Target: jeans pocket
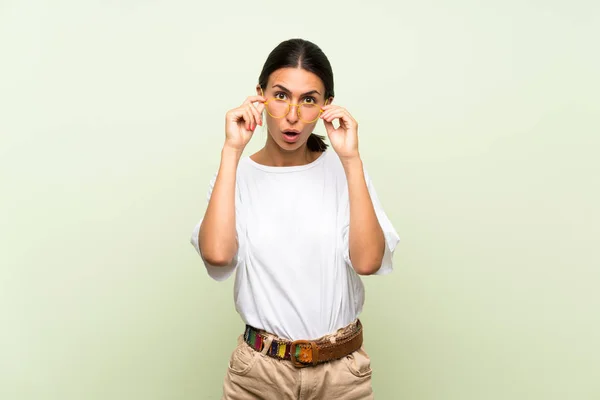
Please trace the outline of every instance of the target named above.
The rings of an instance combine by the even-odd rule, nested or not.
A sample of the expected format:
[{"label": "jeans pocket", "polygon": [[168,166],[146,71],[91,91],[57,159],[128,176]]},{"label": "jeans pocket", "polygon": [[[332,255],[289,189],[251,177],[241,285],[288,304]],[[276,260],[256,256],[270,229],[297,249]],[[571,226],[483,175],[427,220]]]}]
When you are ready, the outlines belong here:
[{"label": "jeans pocket", "polygon": [[230,358],[229,362],[228,369],[231,373],[242,376],[248,374],[251,370],[256,360],[257,352],[253,349],[246,343],[242,341],[242,342],[238,344],[236,348],[233,352]]},{"label": "jeans pocket", "polygon": [[348,355],[343,359],[350,372],[357,377],[367,377],[372,375],[371,361],[366,351],[361,346],[361,348]]}]

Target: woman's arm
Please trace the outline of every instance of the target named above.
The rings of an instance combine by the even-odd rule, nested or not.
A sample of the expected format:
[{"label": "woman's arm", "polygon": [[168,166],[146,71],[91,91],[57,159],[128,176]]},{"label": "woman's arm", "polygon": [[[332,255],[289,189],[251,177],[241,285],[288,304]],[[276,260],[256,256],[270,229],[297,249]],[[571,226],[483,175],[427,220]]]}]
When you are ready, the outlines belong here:
[{"label": "woman's arm", "polygon": [[[378,271],[382,264],[385,248],[385,238],[374,208],[365,178],[362,161],[358,149],[358,123],[345,108],[330,104],[322,107],[323,112],[320,116],[323,120],[332,146],[340,158],[347,178],[350,208],[349,237],[349,250],[351,263],[358,274],[369,275]],[[335,128],[332,122],[339,119],[339,127]]]},{"label": "woman's arm", "polygon": [[385,246],[384,234],[376,215],[365,178],[362,160],[358,156],[351,158],[343,159],[342,163],[347,177],[350,208],[349,239],[350,258],[356,272],[361,275],[369,275],[375,273],[381,266],[384,254]]},{"label": "woman's arm", "polygon": [[198,239],[201,252],[204,259],[213,266],[227,266],[231,264],[237,252],[238,246],[236,231],[235,192],[237,167],[242,154],[239,150],[225,146],[222,151],[220,167],[200,229]]},{"label": "woman's arm", "polygon": [[[198,235],[199,248],[205,261],[213,266],[230,266],[233,262],[238,250],[239,243],[237,239],[235,199],[236,195],[236,180],[237,168],[244,149],[251,138],[257,125],[263,125],[261,116],[266,99],[262,96],[249,96],[240,107],[228,111],[226,115],[225,132],[226,136],[224,145],[221,155],[221,163],[208,205]],[[260,104],[254,106],[255,101]]]}]

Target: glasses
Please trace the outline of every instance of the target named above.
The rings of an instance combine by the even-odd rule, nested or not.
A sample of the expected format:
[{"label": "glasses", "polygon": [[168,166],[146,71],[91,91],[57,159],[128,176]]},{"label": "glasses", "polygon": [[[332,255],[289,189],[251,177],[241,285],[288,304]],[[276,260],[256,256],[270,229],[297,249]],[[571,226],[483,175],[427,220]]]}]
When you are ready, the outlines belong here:
[{"label": "glasses", "polygon": [[[272,117],[278,119],[283,118],[288,115],[292,107],[296,107],[298,118],[305,123],[312,123],[318,120],[319,117],[323,111],[318,104],[312,103],[291,104],[289,101],[275,98],[270,98],[264,103],[267,113]],[[264,92],[261,87],[261,92],[264,98]],[[325,105],[328,104],[326,100]]]}]

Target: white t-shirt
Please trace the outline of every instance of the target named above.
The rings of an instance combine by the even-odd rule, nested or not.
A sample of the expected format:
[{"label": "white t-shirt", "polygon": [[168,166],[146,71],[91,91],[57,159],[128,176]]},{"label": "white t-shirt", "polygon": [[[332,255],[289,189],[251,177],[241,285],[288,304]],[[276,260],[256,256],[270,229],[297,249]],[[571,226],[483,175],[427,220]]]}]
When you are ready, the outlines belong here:
[{"label": "white t-shirt", "polygon": [[[226,280],[235,270],[234,299],[236,309],[245,323],[291,340],[314,339],[333,332],[355,320],[362,310],[364,301],[364,287],[360,277],[353,269],[349,256],[349,200],[346,176],[339,158],[333,150],[326,150],[317,160],[303,166],[275,167],[258,164],[248,157],[242,158],[238,165],[236,183],[236,226],[238,241],[238,251],[231,266],[221,267],[212,266],[203,259],[209,276],[218,281]],[[391,272],[393,253],[400,238],[383,210],[366,169],[365,176],[373,204],[385,237],[385,252],[382,265],[377,274],[382,275]],[[192,231],[191,242],[202,258],[198,240],[201,219]],[[216,174],[210,183],[208,194],[209,200],[216,178]]]}]

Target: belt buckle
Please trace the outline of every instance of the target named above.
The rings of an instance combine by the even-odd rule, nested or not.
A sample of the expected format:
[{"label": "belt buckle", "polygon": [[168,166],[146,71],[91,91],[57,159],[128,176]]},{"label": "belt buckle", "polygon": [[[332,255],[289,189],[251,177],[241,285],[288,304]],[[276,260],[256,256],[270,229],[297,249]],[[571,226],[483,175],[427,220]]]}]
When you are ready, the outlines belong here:
[{"label": "belt buckle", "polygon": [[[297,368],[302,368],[307,367],[313,365],[317,365],[318,359],[318,347],[314,341],[302,340],[296,340],[291,343],[290,352],[290,359],[293,365]],[[312,362],[303,362],[297,359],[295,355],[296,351],[296,346],[303,345],[311,345],[311,354]]]}]

